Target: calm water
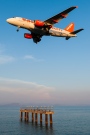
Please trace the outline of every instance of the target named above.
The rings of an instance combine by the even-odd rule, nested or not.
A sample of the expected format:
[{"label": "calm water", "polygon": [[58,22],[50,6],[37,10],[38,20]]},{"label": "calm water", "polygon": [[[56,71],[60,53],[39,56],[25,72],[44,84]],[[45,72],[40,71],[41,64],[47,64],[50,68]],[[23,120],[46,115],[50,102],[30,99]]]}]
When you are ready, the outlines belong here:
[{"label": "calm water", "polygon": [[[19,107],[7,107],[3,106],[5,107],[0,107],[0,135],[90,135],[90,107],[54,107],[55,114],[53,116],[53,124],[51,128],[49,124],[47,128],[44,123],[43,121],[42,127],[40,124],[32,124],[31,120],[29,123],[21,122],[20,123],[19,116]],[[43,114],[43,118],[44,120],[44,116]]]}]

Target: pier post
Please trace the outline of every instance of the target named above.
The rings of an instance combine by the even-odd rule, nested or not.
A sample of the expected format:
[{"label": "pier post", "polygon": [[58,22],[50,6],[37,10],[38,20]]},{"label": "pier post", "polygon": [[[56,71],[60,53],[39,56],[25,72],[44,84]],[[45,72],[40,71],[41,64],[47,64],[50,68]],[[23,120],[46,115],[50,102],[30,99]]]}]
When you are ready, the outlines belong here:
[{"label": "pier post", "polygon": [[39,122],[38,121],[38,115],[39,114],[35,113],[35,123]]},{"label": "pier post", "polygon": [[22,122],[23,116],[23,112],[20,112],[20,119]]},{"label": "pier post", "polygon": [[48,114],[45,114],[45,124],[48,124]]},{"label": "pier post", "polygon": [[26,120],[28,123],[29,119],[29,112],[26,112]]},{"label": "pier post", "polygon": [[52,114],[50,114],[50,124],[52,124],[53,123],[52,118]]},{"label": "pier post", "polygon": [[34,113],[32,113],[32,124],[34,121]]},{"label": "pier post", "polygon": [[42,114],[40,112],[40,124],[42,124]]},{"label": "pier post", "polygon": [[27,115],[25,111],[24,118],[25,122],[26,120],[26,115]]}]

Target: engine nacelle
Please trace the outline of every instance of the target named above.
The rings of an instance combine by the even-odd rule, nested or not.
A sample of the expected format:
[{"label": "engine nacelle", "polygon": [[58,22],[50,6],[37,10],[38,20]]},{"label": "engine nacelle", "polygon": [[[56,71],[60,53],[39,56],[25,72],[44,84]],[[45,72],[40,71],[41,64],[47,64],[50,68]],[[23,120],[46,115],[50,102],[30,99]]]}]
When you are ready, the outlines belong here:
[{"label": "engine nacelle", "polygon": [[45,23],[39,20],[35,20],[35,23],[34,23],[36,27],[42,27],[46,24]]},{"label": "engine nacelle", "polygon": [[28,39],[32,39],[33,38],[32,34],[26,33],[24,33],[24,37]]}]

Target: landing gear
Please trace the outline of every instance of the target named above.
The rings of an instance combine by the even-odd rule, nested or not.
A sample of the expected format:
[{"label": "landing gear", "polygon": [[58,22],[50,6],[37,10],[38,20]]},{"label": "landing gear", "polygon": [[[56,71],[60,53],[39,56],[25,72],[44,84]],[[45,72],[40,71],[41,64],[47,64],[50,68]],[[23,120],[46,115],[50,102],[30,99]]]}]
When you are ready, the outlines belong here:
[{"label": "landing gear", "polygon": [[34,43],[36,43],[36,44],[41,41],[41,39],[42,35],[34,34],[36,33],[32,33],[31,32]]},{"label": "landing gear", "polygon": [[18,32],[19,30],[20,29],[15,30]]},{"label": "landing gear", "polygon": [[33,39],[33,40],[36,44],[41,41],[41,39],[36,37],[34,38]]},{"label": "landing gear", "polygon": [[18,32],[20,27],[19,25],[16,31]]}]

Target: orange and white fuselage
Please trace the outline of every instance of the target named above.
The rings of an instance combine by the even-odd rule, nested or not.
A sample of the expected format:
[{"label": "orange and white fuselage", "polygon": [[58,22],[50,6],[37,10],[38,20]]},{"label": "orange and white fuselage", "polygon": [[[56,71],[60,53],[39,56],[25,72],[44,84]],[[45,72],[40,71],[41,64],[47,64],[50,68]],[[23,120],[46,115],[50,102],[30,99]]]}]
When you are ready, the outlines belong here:
[{"label": "orange and white fuselage", "polygon": [[[47,33],[47,31],[42,28],[38,27],[37,27],[34,25],[34,21],[19,17],[13,17],[15,18],[10,18],[6,20],[9,24],[13,25],[19,28],[23,28],[28,30],[36,34],[40,34],[41,36],[46,35],[48,35],[59,37],[76,37],[76,34],[70,34],[70,32],[66,30],[54,27],[51,27],[49,30],[48,34]],[[73,26],[73,23],[72,23],[68,26],[71,27]]]}]

